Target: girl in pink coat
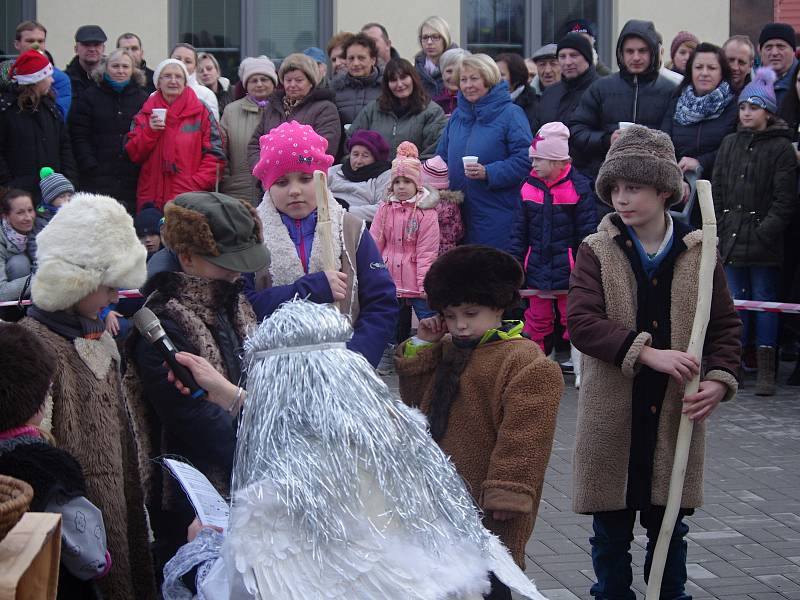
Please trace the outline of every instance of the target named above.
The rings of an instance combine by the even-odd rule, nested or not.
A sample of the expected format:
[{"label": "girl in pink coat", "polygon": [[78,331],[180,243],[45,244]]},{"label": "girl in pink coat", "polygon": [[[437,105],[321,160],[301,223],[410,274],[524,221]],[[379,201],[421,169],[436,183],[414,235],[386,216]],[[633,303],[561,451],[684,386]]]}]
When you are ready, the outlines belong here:
[{"label": "girl in pink coat", "polygon": [[[437,212],[438,193],[422,186],[422,166],[418,156],[418,149],[413,143],[405,141],[398,146],[396,158],[392,163],[391,180],[388,199],[380,204],[369,230],[395,283],[400,304],[400,315],[397,339],[406,339],[410,329],[410,311],[412,306],[419,320],[434,315],[425,301],[423,283],[426,273],[438,255],[440,236]],[[382,374],[390,373],[394,346],[389,345],[377,370]]]}]

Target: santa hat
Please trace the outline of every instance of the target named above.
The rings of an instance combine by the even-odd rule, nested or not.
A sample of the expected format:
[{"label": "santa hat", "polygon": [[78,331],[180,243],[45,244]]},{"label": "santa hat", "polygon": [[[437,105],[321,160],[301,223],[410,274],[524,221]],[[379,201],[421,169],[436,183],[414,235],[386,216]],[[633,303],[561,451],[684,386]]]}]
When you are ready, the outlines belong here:
[{"label": "santa hat", "polygon": [[397,177],[405,177],[414,182],[417,188],[422,188],[422,168],[417,147],[412,142],[404,141],[397,148],[396,158],[392,161],[391,176],[392,183]]},{"label": "santa hat", "polygon": [[45,79],[53,74],[53,66],[44,54],[36,50],[29,50],[18,56],[11,69],[10,74],[13,81],[20,85],[33,85]]},{"label": "santa hat", "polygon": [[50,312],[68,309],[103,285],[118,289],[139,288],[146,279],[146,249],[138,240],[132,219],[121,204],[111,197],[78,192],[69,203],[63,206],[36,238],[38,269],[33,279],[31,290],[32,300],[39,308]]}]

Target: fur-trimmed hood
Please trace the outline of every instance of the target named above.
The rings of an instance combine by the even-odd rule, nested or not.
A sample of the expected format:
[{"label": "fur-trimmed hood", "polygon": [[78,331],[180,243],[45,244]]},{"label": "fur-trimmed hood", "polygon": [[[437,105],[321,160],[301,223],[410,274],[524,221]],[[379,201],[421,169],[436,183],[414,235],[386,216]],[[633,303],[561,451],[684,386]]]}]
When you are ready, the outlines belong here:
[{"label": "fur-trimmed hood", "polygon": [[423,193],[421,197],[417,202],[417,206],[422,209],[426,209],[435,208],[438,204],[440,200],[440,195],[439,190],[423,187]]},{"label": "fur-trimmed hood", "polygon": [[438,190],[439,198],[440,202],[447,203],[457,204],[459,205],[463,203],[464,199],[464,195],[463,191],[446,189],[444,190]]}]

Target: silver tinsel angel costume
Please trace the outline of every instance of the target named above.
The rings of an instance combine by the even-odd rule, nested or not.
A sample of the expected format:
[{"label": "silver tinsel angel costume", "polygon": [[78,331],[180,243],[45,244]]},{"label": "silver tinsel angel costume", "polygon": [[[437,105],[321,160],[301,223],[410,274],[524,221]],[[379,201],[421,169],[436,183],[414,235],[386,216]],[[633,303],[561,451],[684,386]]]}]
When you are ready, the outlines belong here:
[{"label": "silver tinsel angel costume", "polygon": [[252,334],[245,344],[249,395],[239,431],[234,468],[231,520],[222,550],[228,581],[240,581],[255,598],[296,600],[325,599],[479,600],[489,589],[490,570],[517,592],[536,600],[543,598],[513,561],[505,547],[483,527],[471,497],[454,468],[429,435],[423,414],[398,402],[365,359],[344,347],[352,332],[349,322],[332,306],[297,300],[284,304]]}]

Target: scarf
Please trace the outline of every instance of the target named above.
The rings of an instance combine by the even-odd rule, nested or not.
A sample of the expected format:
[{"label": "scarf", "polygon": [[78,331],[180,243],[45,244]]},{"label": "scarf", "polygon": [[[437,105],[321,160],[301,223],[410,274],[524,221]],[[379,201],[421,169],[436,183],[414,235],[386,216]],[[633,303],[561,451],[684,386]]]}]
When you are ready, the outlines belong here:
[{"label": "scarf", "polygon": [[24,253],[27,249],[28,244],[29,234],[20,233],[14,229],[6,219],[0,219],[0,225],[5,236],[20,253]]},{"label": "scarf", "polygon": [[702,96],[696,96],[693,85],[687,85],[678,100],[673,118],[677,124],[686,126],[698,123],[705,120],[712,120],[718,118],[734,97],[729,84],[723,81],[718,87],[709,93]]},{"label": "scarf", "polygon": [[130,82],[130,79],[120,82],[114,80],[107,74],[109,73],[104,73],[103,78],[106,83],[117,93],[122,93],[127,86]]},{"label": "scarf", "polygon": [[290,99],[288,96],[284,96],[283,101],[283,105],[287,121],[297,107],[305,98]]},{"label": "scarf", "polygon": [[429,419],[430,431],[433,438],[437,443],[445,436],[449,420],[449,414],[453,403],[457,398],[460,385],[460,378],[464,371],[475,348],[494,341],[522,338],[523,323],[519,321],[504,321],[499,328],[487,330],[480,338],[463,341],[452,338],[454,347],[448,351],[444,353],[434,375],[434,384]]},{"label": "scarf", "polygon": [[440,72],[439,67],[428,57],[426,57],[424,67],[426,72],[432,77],[436,77]]},{"label": "scarf", "polygon": [[42,310],[34,304],[28,310],[28,315],[55,333],[71,341],[79,338],[83,338],[96,340],[100,338],[105,330],[105,325],[102,319],[89,319],[80,315],[63,311],[50,312]]},{"label": "scarf", "polygon": [[178,98],[174,100],[172,104],[168,104],[159,90],[153,94],[147,102],[149,109],[156,108],[167,108],[166,128],[159,139],[161,164],[163,173],[173,175],[179,171],[176,146],[177,130],[183,118],[193,113],[201,103],[192,88],[187,86]]},{"label": "scarf", "polygon": [[269,101],[268,99],[260,100],[258,100],[251,95],[248,94],[246,97],[250,101],[256,105],[260,108],[264,108],[268,105]]},{"label": "scarf", "polygon": [[377,177],[386,171],[391,169],[391,163],[388,161],[377,161],[371,164],[360,167],[358,170],[353,170],[349,158],[342,164],[342,173],[349,182],[364,182]]}]

